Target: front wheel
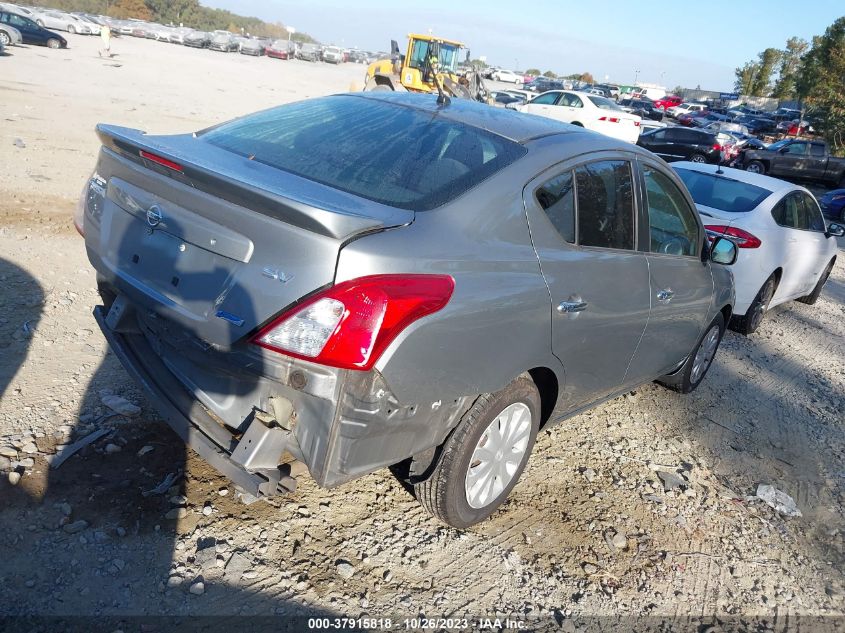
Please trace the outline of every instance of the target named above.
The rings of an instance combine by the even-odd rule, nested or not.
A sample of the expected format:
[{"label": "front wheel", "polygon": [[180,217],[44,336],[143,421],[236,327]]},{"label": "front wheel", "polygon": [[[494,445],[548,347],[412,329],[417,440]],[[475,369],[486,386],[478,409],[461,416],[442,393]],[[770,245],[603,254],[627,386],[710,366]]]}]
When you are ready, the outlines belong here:
[{"label": "front wheel", "polygon": [[705,376],[711,365],[723,336],[725,328],[725,318],[720,312],[707,328],[682,366],[672,374],[661,378],[657,381],[664,386],[684,394],[689,393],[696,389]]},{"label": "front wheel", "polygon": [[47,42],[47,47],[51,49],[59,49],[60,47],[60,41],[54,38],[50,38]]},{"label": "front wheel", "polygon": [[835,262],[832,260],[828,265],[820,277],[812,292],[808,295],[798,298],[797,301],[810,305],[814,305],[817,301],[826,282],[829,277]]},{"label": "front wheel", "polygon": [[0,43],[4,46],[2,47],[6,47],[10,46],[11,40],[8,34],[4,31],[0,31]]},{"label": "front wheel", "polygon": [[766,171],[765,165],[762,162],[755,160],[749,162],[745,169],[751,173],[764,175]]},{"label": "front wheel", "polygon": [[528,377],[520,376],[499,392],[480,395],[439,450],[440,455],[430,475],[424,480],[414,484],[414,494],[424,508],[443,522],[455,528],[467,528],[487,518],[504,502],[523,472],[534,444],[539,427],[541,410],[539,393],[533,381]]}]

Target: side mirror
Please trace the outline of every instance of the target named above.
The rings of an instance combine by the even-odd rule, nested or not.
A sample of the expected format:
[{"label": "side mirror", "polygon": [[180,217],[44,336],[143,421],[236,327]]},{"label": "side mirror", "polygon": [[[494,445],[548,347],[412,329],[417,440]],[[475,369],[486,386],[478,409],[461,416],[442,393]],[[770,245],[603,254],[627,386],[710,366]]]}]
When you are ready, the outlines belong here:
[{"label": "side mirror", "polygon": [[731,240],[723,236],[719,236],[714,240],[710,246],[710,260],[714,263],[725,265],[731,265],[736,262],[738,254],[738,249],[735,243]]},{"label": "side mirror", "polygon": [[825,233],[827,237],[841,237],[845,236],[845,226],[836,223],[829,224]]}]

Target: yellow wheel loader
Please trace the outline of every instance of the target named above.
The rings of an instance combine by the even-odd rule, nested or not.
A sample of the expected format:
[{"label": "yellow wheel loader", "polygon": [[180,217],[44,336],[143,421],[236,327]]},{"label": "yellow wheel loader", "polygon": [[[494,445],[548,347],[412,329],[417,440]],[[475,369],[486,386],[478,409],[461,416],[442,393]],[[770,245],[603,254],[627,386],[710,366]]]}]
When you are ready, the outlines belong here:
[{"label": "yellow wheel loader", "polygon": [[391,41],[391,58],[374,61],[368,67],[364,87],[364,91],[406,91],[446,95],[488,102],[490,95],[480,74],[473,70],[458,72],[459,55],[462,50],[466,50],[462,43],[430,35],[409,34],[407,52],[403,56],[395,39]]}]

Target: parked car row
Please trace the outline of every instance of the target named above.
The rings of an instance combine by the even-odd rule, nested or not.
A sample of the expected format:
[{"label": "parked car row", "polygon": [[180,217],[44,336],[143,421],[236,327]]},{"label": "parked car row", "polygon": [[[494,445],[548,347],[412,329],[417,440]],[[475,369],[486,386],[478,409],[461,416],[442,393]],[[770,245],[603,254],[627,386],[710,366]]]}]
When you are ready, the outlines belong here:
[{"label": "parked car row", "polygon": [[19,31],[25,44],[43,44],[53,48],[67,47],[66,39],[53,31],[60,30],[75,34],[99,35],[101,28],[107,25],[114,36],[129,36],[223,52],[239,52],[244,55],[259,56],[265,55],[279,59],[300,59],[308,61],[323,61],[336,64],[347,62],[366,63],[378,57],[377,53],[309,43],[301,43],[285,39],[275,39],[251,35],[240,35],[224,30],[208,32],[181,26],[156,24],[135,19],[118,19],[106,16],[83,13],[70,13],[49,9],[42,9],[0,2],[0,24],[8,25],[6,29],[0,28],[0,44],[8,46],[14,44],[15,35],[11,31],[11,27]]}]

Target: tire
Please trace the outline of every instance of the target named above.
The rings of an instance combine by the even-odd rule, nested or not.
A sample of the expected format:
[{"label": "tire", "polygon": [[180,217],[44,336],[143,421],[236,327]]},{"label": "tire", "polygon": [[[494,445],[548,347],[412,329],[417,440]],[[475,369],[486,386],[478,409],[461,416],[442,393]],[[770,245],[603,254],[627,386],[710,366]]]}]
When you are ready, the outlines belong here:
[{"label": "tire", "polygon": [[747,336],[755,332],[759,327],[774,293],[776,289],[776,280],[773,274],[766,281],[758,292],[745,314],[746,315],[734,317],[731,322],[731,328],[737,332]]},{"label": "tire", "polygon": [[822,274],[812,292],[806,296],[800,297],[796,300],[808,305],[814,305],[817,301],[826,282],[832,270],[834,264],[834,260],[831,260],[825,270]]},{"label": "tire", "polygon": [[[536,385],[528,376],[520,376],[500,391],[479,396],[441,447],[436,461],[427,479],[413,484],[415,497],[428,512],[446,524],[462,530],[488,518],[506,499],[525,468],[538,432],[541,412],[540,397]],[[485,448],[480,442],[495,443],[495,434],[503,425],[513,427],[496,454],[490,453],[488,476],[483,476],[484,469],[475,473],[475,495],[469,492],[471,469],[482,469],[485,463],[476,452]],[[502,452],[507,455],[509,442],[513,441],[514,431],[521,437],[518,443],[522,453],[509,465],[515,469],[509,473]],[[516,445],[509,448],[512,452]]]},{"label": "tire", "polygon": [[9,47],[11,44],[11,40],[8,34],[4,31],[0,31],[0,43],[2,43],[3,47]]},{"label": "tire", "polygon": [[720,312],[705,330],[692,351],[680,369],[669,375],[661,377],[657,382],[666,387],[684,394],[694,391],[704,379],[711,365],[722,339],[725,329],[725,318]]},{"label": "tire", "polygon": [[699,163],[699,164],[707,162],[706,158],[703,154],[697,153],[695,153],[690,156],[689,161],[695,163]]},{"label": "tire", "polygon": [[60,47],[60,42],[59,40],[54,38],[49,38],[46,44],[48,48],[53,49],[59,49]]},{"label": "tire", "polygon": [[745,170],[749,172],[758,174],[763,175],[767,172],[764,164],[760,161],[756,160],[752,160],[745,166]]},{"label": "tire", "polygon": [[76,30],[74,26],[72,25],[68,25],[67,29],[68,33],[72,34],[76,34]]}]

